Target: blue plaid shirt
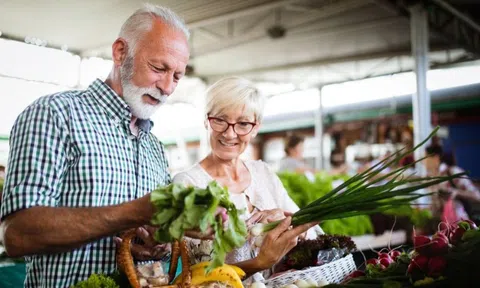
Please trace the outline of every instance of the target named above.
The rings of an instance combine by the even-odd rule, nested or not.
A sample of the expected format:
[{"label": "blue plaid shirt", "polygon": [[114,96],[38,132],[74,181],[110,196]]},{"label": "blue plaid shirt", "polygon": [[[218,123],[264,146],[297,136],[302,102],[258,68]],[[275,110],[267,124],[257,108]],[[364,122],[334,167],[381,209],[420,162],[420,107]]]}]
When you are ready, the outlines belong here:
[{"label": "blue plaid shirt", "polygon": [[[159,185],[165,185],[171,182],[163,145],[150,131],[152,123],[148,121],[138,121],[139,134],[136,138],[130,131],[131,112],[124,100],[102,81],[96,80],[85,91],[69,91],[43,97],[37,100],[23,111],[14,124],[11,134],[9,159],[0,215],[2,219],[11,213],[34,206],[65,207],[93,207],[114,205],[138,198],[153,190]],[[69,252],[50,255],[38,255],[27,257],[27,274],[25,287],[68,287],[89,277],[92,273],[111,272],[116,269],[115,244],[112,237],[107,237]]]}]

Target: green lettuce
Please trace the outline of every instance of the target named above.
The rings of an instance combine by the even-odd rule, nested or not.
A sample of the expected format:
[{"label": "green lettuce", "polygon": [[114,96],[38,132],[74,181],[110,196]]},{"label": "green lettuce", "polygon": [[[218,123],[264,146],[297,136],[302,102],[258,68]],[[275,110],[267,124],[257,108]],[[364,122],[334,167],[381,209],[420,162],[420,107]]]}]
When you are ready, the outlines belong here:
[{"label": "green lettuce", "polygon": [[[223,265],[226,254],[236,248],[242,247],[245,242],[247,234],[247,229],[244,221],[240,220],[239,214],[243,211],[238,211],[235,206],[229,199],[227,189],[220,186],[214,180],[204,189],[193,187],[186,187],[180,184],[172,184],[160,187],[151,193],[151,201],[157,210],[151,220],[151,223],[159,228],[154,236],[157,241],[162,242],[170,242],[176,239],[181,239],[184,235],[185,231],[198,228],[204,233],[210,227],[214,228],[215,236],[213,246],[213,252],[212,261],[207,270],[208,271],[216,267]],[[226,208],[229,218],[228,225],[224,226],[220,216],[215,216],[218,207],[222,207]]]}]

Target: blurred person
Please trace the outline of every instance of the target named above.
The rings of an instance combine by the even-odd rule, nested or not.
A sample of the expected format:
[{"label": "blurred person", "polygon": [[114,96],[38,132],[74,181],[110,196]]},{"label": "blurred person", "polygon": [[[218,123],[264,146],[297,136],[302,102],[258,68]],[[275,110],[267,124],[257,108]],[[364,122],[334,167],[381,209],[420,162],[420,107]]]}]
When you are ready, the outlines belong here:
[{"label": "blurred person", "polygon": [[297,135],[291,135],[285,139],[285,150],[286,155],[280,162],[279,171],[286,171],[299,173],[303,173],[308,172],[315,173],[315,169],[311,167],[303,160],[304,148],[304,144],[305,138],[301,136]]},{"label": "blurred person", "polygon": [[[5,169],[6,171],[5,166],[1,165],[0,165],[0,180],[4,180],[5,176],[5,172],[6,174]],[[1,190],[0,192],[2,192]]]},{"label": "blurred person", "polygon": [[[295,134],[290,136],[285,139],[285,150],[286,155],[280,162],[279,167],[279,171],[287,171],[296,173],[312,175],[308,178],[314,178],[313,174],[319,172],[319,170],[314,169],[305,162],[303,157],[304,151],[304,144],[305,138],[301,136]],[[346,173],[347,167],[346,165],[341,165],[338,167],[334,167],[328,172],[333,175],[342,174]]]},{"label": "blurred person", "polygon": [[[235,77],[230,77],[219,80],[206,91],[206,113],[204,125],[207,130],[211,152],[202,160],[187,170],[178,174],[173,178],[173,182],[199,187],[205,187],[213,180],[228,188],[230,199],[238,209],[244,209],[243,219],[247,220],[247,225],[251,226],[257,222],[266,223],[282,219],[299,209],[288,195],[279,178],[264,161],[256,160],[243,161],[239,158],[250,142],[258,133],[262,120],[265,100],[254,85],[246,79]],[[305,232],[316,223],[299,226],[287,231],[283,231],[285,226],[281,228],[273,230],[266,235],[257,255],[252,255],[252,238],[242,247],[231,252],[227,257],[226,262],[240,267],[249,275],[271,268],[276,263],[292,248],[296,245],[298,236]],[[192,262],[208,261],[211,255],[212,241],[189,240]],[[316,232],[312,228],[308,233],[316,238]],[[287,218],[285,225],[289,223]]]},{"label": "blurred person", "polygon": [[[455,180],[443,182],[428,189],[434,192],[439,192],[432,196],[432,213],[435,218],[450,222],[456,221],[462,219],[469,219],[471,215],[468,214],[468,208],[480,204],[480,192],[469,178],[456,178]],[[438,145],[431,145],[426,148],[426,153],[429,157],[423,160],[428,176],[446,176],[464,172],[461,168],[455,165],[452,157],[445,157],[442,147]]]},{"label": "blurred person", "polygon": [[[150,192],[160,186],[171,182],[163,145],[151,132],[152,123],[149,119],[174,91],[178,83],[184,75],[189,57],[188,39],[189,32],[182,20],[173,12],[166,8],[147,4],[130,16],[122,26],[118,37],[112,44],[113,68],[105,81],[96,80],[84,91],[68,91],[42,97],[26,108],[17,119],[10,135],[10,150],[0,216],[1,221],[0,240],[4,243],[8,255],[14,257],[27,256],[27,272],[25,287],[69,287],[95,273],[111,273],[116,269],[115,242],[114,236],[127,229],[137,228],[137,235],[144,243],[134,244],[131,248],[135,260],[157,259],[166,252],[164,246],[153,242],[151,227],[140,227],[149,224],[155,208],[150,204]],[[197,237],[205,237],[192,232],[188,234]]]}]

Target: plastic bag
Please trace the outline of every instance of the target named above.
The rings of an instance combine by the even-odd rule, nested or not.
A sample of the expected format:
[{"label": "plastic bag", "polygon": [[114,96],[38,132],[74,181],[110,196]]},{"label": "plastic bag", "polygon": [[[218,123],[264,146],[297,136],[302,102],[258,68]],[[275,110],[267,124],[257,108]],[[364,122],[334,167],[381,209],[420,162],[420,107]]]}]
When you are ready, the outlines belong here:
[{"label": "plastic bag", "polygon": [[348,253],[347,248],[330,248],[332,249],[324,250],[320,250],[317,255],[317,265],[320,266],[328,263],[342,258]]}]

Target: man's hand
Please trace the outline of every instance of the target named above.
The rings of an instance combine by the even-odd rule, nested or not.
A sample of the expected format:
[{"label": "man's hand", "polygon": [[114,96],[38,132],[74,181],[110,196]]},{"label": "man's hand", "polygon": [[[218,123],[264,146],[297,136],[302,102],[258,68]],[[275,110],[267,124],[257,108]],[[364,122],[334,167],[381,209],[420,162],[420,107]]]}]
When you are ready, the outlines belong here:
[{"label": "man's hand", "polygon": [[[132,255],[135,260],[143,261],[154,260],[162,260],[160,259],[170,252],[170,243],[158,243],[154,240],[153,236],[156,230],[156,228],[149,226],[144,226],[136,229],[136,237],[140,239],[144,244],[140,244],[132,243],[131,248]],[[122,239],[117,237],[113,238],[118,246],[122,243]]]}]

